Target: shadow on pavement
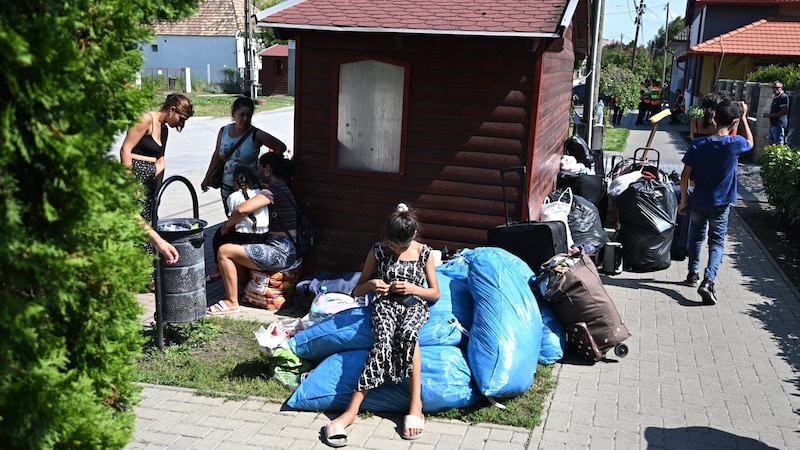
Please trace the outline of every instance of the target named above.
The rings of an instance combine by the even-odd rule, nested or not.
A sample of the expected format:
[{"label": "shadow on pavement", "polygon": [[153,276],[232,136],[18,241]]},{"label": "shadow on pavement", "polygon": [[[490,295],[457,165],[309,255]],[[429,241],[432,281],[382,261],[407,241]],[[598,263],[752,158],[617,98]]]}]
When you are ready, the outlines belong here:
[{"label": "shadow on pavement", "polygon": [[[766,250],[760,251],[760,245],[734,209],[735,221],[737,225],[729,227],[729,237],[734,249],[730,256],[732,264],[747,275],[742,277],[743,288],[759,296],[760,301],[750,301],[748,314],[762,322],[764,329],[769,332],[780,349],[779,356],[793,368],[793,374],[800,374],[800,330],[796,329],[800,315],[800,305],[789,281],[785,279],[782,272]],[[800,388],[800,376],[794,375],[791,379],[783,379]]]},{"label": "shadow on pavement", "polygon": [[729,448],[759,450],[776,449],[752,438],[744,437],[709,427],[701,426],[692,426],[694,427],[670,428],[649,427],[645,429],[644,434],[648,449],[675,448]]}]

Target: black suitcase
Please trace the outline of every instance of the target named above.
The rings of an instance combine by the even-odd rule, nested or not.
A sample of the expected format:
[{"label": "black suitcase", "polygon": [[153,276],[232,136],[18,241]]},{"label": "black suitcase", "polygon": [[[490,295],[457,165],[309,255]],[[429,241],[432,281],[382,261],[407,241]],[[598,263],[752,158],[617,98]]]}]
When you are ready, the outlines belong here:
[{"label": "black suitcase", "polygon": [[[671,259],[675,261],[682,261],[688,257],[689,240],[691,224],[691,213],[690,208],[686,208],[684,215],[678,214],[676,218],[676,226],[670,251]],[[681,194],[679,185],[674,185],[673,190],[679,204]],[[689,201],[691,201],[691,195],[693,191],[693,187],[689,185],[688,192]]]},{"label": "black suitcase", "polygon": [[[505,177],[506,173],[514,171],[522,173],[524,182],[525,167],[519,166],[501,169],[501,181],[503,189],[505,224],[497,226],[488,230],[487,237],[489,246],[501,248],[515,255],[527,263],[535,273],[540,273],[541,265],[557,254],[567,252],[567,240],[566,225],[561,221],[541,222],[532,221],[511,223],[509,218],[506,194]],[[523,186],[523,205],[527,205],[527,189]]]}]

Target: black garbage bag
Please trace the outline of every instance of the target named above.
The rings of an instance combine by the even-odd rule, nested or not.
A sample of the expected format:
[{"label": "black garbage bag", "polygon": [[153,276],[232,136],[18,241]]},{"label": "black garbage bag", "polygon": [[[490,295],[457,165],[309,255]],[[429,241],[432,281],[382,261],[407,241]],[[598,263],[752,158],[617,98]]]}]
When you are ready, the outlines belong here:
[{"label": "black garbage bag", "polygon": [[564,143],[564,154],[575,157],[578,163],[580,163],[587,167],[591,167],[594,160],[594,157],[584,138],[576,134],[567,139]]},{"label": "black garbage bag", "polygon": [[645,178],[641,178],[630,184],[627,189],[620,194],[617,200],[617,208],[621,227],[629,226],[659,233],[669,230],[676,225],[678,203],[671,185],[656,180]]},{"label": "black garbage bag", "polygon": [[652,179],[642,178],[629,186],[617,199],[617,204],[620,227],[619,234],[623,249],[623,261],[627,270],[646,272],[667,269],[671,263],[670,252],[675,229],[678,203],[671,185]]},{"label": "black garbage bag", "polygon": [[[605,245],[608,241],[608,237],[604,229],[598,208],[592,202],[581,196],[577,195],[573,195],[573,199],[568,217],[568,224],[575,246],[588,245],[598,249]],[[551,201],[557,201],[564,190],[557,190],[548,195]]]}]

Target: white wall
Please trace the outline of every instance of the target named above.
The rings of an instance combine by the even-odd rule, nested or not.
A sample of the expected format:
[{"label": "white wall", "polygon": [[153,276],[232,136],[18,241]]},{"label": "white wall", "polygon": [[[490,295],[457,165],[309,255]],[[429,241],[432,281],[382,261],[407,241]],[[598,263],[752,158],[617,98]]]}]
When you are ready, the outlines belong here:
[{"label": "white wall", "polygon": [[241,53],[242,49],[241,39],[233,37],[177,36],[158,36],[154,42],[158,47],[158,52],[153,52],[150,44],[143,45],[145,60],[143,67],[146,75],[149,72],[145,69],[170,69],[170,73],[182,67],[190,67],[192,79],[208,82],[210,65],[210,82],[215,83],[224,81],[221,71],[225,67],[237,70],[244,67],[244,58]]}]

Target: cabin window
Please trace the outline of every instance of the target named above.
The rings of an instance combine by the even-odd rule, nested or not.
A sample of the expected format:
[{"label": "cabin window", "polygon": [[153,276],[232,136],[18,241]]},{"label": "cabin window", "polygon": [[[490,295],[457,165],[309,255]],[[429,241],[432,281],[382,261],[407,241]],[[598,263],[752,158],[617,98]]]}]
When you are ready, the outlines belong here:
[{"label": "cabin window", "polygon": [[404,141],[403,136],[405,112],[405,95],[409,68],[405,65],[373,59],[367,59],[339,64],[338,77],[337,142],[335,161],[336,169],[351,171],[367,171],[401,175],[403,171]]},{"label": "cabin window", "polygon": [[151,47],[151,51],[155,53],[156,52],[158,52],[158,45],[156,44],[152,44]]}]

